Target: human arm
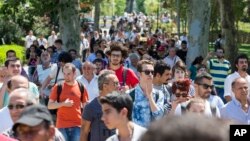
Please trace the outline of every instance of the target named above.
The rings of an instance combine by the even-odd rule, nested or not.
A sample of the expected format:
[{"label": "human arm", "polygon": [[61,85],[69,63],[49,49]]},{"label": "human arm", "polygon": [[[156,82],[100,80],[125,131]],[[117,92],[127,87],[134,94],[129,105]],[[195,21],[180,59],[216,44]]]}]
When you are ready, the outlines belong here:
[{"label": "human arm", "polygon": [[214,53],[215,52],[209,52],[205,58],[203,59],[202,64],[206,65],[207,67],[207,63],[209,59],[211,59]]},{"label": "human arm", "polygon": [[63,107],[72,107],[74,103],[73,100],[67,99],[66,100],[62,102],[58,102],[51,99],[49,99],[48,105],[48,109],[57,109]]},{"label": "human arm", "polygon": [[80,136],[80,141],[88,141],[88,134],[89,136],[91,122],[84,119],[82,119],[81,131]]}]

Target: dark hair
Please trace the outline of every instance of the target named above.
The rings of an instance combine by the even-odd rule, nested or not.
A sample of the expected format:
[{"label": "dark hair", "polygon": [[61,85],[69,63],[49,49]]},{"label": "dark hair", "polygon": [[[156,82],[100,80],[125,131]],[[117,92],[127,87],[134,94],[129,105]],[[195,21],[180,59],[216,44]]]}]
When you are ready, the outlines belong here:
[{"label": "dark hair", "polygon": [[218,50],[222,50],[223,52],[224,53],[225,53],[225,49],[222,47],[217,47],[216,49],[215,47],[215,52]]},{"label": "dark hair", "polygon": [[157,121],[152,124],[147,131],[142,137],[141,141],[228,141],[229,139],[229,124],[221,119],[220,119],[213,117],[208,117],[204,115],[189,114],[185,114],[181,116],[168,116]]},{"label": "dark hair", "polygon": [[188,94],[190,87],[191,83],[190,79],[183,79],[181,80],[180,80],[173,82],[172,87],[172,91],[175,95],[177,89],[181,91],[186,91]]},{"label": "dark hair", "polygon": [[107,104],[111,106],[117,110],[119,112],[124,108],[126,108],[128,111],[127,117],[131,122],[132,118],[132,114],[133,104],[132,98],[128,95],[126,94],[112,93],[105,96],[102,96],[100,99],[100,103],[103,104]]},{"label": "dark hair", "polygon": [[186,46],[187,42],[188,41],[183,40],[181,43],[181,44],[185,44]]},{"label": "dark hair", "polygon": [[142,68],[144,64],[149,65],[155,66],[154,65],[154,63],[152,61],[148,60],[140,60],[137,65],[137,68],[138,72],[142,72]]},{"label": "dark hair", "polygon": [[60,39],[56,39],[54,43],[58,43],[63,44],[63,41]]},{"label": "dark hair", "polygon": [[98,58],[94,60],[93,63],[94,64],[98,62],[103,63],[103,60],[99,58]]},{"label": "dark hair", "polygon": [[50,49],[48,48],[52,49],[53,53],[57,52],[56,51],[56,47],[54,46],[49,46],[49,48],[48,46],[46,50]]},{"label": "dark hair", "polygon": [[13,61],[13,62],[20,61],[20,59],[15,57],[9,59],[7,59],[4,64],[6,68],[7,67],[8,67],[10,62]]},{"label": "dark hair", "polygon": [[[237,56],[234,62],[235,67],[238,63],[239,59],[246,59],[248,63],[249,59],[248,56],[245,54],[241,54]],[[237,68],[236,67],[236,69],[237,69]]]},{"label": "dark hair", "polygon": [[105,55],[103,51],[102,50],[98,50],[94,53],[97,55],[98,53],[101,54],[101,55],[104,60],[105,56]]},{"label": "dark hair", "polygon": [[71,49],[67,52],[71,53],[69,52],[75,52],[73,53],[77,54],[77,51],[74,49]]},{"label": "dark hair", "polygon": [[63,70],[66,69],[71,69],[73,71],[71,72],[76,72],[76,66],[74,64],[70,63],[67,63],[63,66],[62,70],[62,72],[65,72]]},{"label": "dark hair", "polygon": [[192,63],[192,65],[201,64],[203,60],[203,57],[201,56],[197,56],[199,57],[196,57]]},{"label": "dark hair", "polygon": [[114,51],[121,51],[122,55],[122,57],[123,59],[127,57],[127,53],[128,53],[127,49],[125,47],[124,48],[122,44],[118,43],[114,43],[110,45],[110,54]]},{"label": "dark hair", "polygon": [[187,75],[187,71],[186,66],[182,61],[177,61],[179,62],[175,62],[177,63],[173,66],[172,70],[172,74],[173,78],[176,70],[177,69],[179,69],[185,72],[185,75]]},{"label": "dark hair", "polygon": [[16,52],[13,50],[11,49],[7,51],[6,54],[6,58],[7,58],[9,53],[14,53],[16,56]]},{"label": "dark hair", "polygon": [[115,75],[115,72],[111,70],[105,70],[101,71],[101,73],[99,74],[98,81],[98,86],[99,90],[103,90],[103,84],[107,82],[108,80],[109,82],[108,76],[112,74]]},{"label": "dark hair", "polygon": [[212,77],[209,73],[205,72],[203,73],[202,73],[196,76],[195,80],[194,81],[195,84],[201,84],[204,78],[205,79],[212,80]]},{"label": "dark hair", "polygon": [[165,71],[165,70],[169,70],[170,72],[171,68],[171,67],[163,61],[162,60],[158,60],[155,65],[154,68],[154,78],[157,74],[157,73],[161,75],[162,76]]},{"label": "dark hair", "polygon": [[67,52],[63,52],[59,54],[58,58],[58,62],[69,63],[71,63],[73,59],[72,59],[71,55]]},{"label": "dark hair", "polygon": [[198,64],[197,71],[201,69],[201,68],[205,68],[207,71],[207,66],[203,64],[200,64],[199,66]]}]

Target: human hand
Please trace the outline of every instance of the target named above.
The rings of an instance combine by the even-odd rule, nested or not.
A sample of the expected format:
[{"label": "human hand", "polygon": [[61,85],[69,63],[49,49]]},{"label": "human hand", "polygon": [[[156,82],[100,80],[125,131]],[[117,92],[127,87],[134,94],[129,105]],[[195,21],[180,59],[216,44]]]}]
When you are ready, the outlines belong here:
[{"label": "human hand", "polygon": [[63,106],[68,107],[72,107],[74,103],[72,99],[71,101],[69,98],[67,99],[63,102]]}]

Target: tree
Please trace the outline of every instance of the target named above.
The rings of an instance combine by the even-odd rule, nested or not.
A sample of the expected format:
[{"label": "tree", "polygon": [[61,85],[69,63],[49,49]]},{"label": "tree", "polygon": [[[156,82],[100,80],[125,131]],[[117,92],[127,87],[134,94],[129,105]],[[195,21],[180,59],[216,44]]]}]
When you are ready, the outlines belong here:
[{"label": "tree", "polygon": [[187,55],[187,66],[189,67],[194,59],[198,56],[203,55],[201,56],[205,56],[207,54],[208,50],[209,36],[209,32],[210,18],[211,8],[210,1],[208,0],[188,0],[188,25],[189,37],[189,47]]},{"label": "tree", "polygon": [[126,0],[126,7],[125,11],[128,13],[132,13],[133,11],[133,6],[134,0]]},{"label": "tree", "polygon": [[224,45],[225,51],[225,58],[227,58],[230,62],[234,62],[235,57],[238,52],[237,44],[236,39],[237,31],[236,33],[235,24],[235,19],[234,10],[232,6],[232,0],[218,0],[220,8],[221,25],[222,33],[223,37],[224,35],[224,41],[225,41]]},{"label": "tree", "polygon": [[95,30],[99,29],[99,23],[101,10],[100,7],[101,0],[95,0],[95,5],[94,3],[95,7],[94,22],[95,22],[94,26]]},{"label": "tree", "polygon": [[59,21],[60,27],[59,29],[60,33],[60,37],[63,41],[64,47],[66,47],[66,49],[70,49],[73,48],[79,51],[80,41],[80,25],[78,12],[79,10],[79,1],[77,0],[60,0],[59,3]]}]

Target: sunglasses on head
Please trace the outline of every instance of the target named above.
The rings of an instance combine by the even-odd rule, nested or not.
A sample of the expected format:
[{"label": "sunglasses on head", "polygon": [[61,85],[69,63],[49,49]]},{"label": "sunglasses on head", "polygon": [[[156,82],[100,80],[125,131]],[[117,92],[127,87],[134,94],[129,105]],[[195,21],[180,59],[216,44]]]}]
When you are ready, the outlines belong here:
[{"label": "sunglasses on head", "polygon": [[200,85],[205,89],[209,89],[207,88],[213,89],[214,87],[214,85],[202,84],[197,84]]},{"label": "sunglasses on head", "polygon": [[182,96],[183,97],[188,97],[188,94],[186,93],[177,93],[174,95],[178,98]]},{"label": "sunglasses on head", "polygon": [[147,75],[149,75],[151,73],[153,76],[154,72],[153,70],[143,70],[145,71],[141,71],[143,72]]}]

